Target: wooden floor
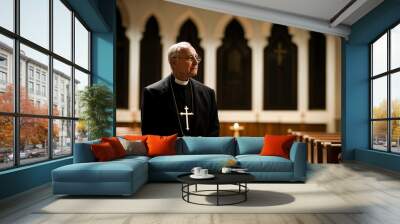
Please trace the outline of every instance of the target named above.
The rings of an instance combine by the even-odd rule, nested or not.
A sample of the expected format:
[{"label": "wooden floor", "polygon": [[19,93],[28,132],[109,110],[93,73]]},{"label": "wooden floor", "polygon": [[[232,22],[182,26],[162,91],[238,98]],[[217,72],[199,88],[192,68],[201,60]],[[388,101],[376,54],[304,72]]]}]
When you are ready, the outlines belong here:
[{"label": "wooden floor", "polygon": [[30,224],[71,223],[79,223],[90,224],[94,223],[115,224],[168,224],[215,224],[226,223],[230,224],[289,223],[302,223],[306,224],[321,223],[363,223],[396,224],[400,223],[400,173],[394,173],[357,163],[347,163],[343,164],[310,165],[308,175],[308,183],[317,183],[350,203],[355,202],[362,202],[367,205],[362,209],[361,213],[351,214],[237,214],[116,214],[36,214],[34,211],[55,199],[49,185],[40,187],[29,192],[18,195],[0,202],[0,223],[26,223]]}]

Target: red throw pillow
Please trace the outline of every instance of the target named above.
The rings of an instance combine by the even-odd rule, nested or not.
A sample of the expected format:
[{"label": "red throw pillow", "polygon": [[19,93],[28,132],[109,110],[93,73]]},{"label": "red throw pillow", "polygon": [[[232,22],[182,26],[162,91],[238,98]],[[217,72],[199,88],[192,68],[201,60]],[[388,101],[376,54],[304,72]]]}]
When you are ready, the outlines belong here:
[{"label": "red throw pillow", "polygon": [[148,135],[148,136],[146,141],[148,149],[148,156],[155,157],[153,156],[170,155],[175,155],[176,153],[176,144],[177,134],[175,134],[170,136],[166,136]]},{"label": "red throw pillow", "polygon": [[107,142],[102,142],[104,143],[97,144],[93,144],[91,145],[91,149],[97,161],[107,161],[112,160],[117,158],[117,155],[116,157],[115,152],[111,144]]},{"label": "red throw pillow", "polygon": [[122,145],[117,137],[103,137],[101,140],[101,142],[106,142],[110,143],[114,151],[117,158],[125,157],[126,156],[126,152]]},{"label": "red throw pillow", "polygon": [[283,157],[289,159],[290,149],[296,137],[297,136],[287,135],[265,135],[264,140],[264,144],[262,149],[260,153],[260,155],[265,156],[278,156]]}]

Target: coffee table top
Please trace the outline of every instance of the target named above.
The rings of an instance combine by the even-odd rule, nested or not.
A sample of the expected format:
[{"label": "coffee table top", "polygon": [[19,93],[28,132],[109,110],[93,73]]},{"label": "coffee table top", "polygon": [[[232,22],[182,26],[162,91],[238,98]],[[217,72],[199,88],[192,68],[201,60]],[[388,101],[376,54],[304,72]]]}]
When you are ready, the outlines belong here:
[{"label": "coffee table top", "polygon": [[177,180],[183,183],[190,184],[227,184],[246,183],[251,182],[255,180],[254,176],[248,173],[228,173],[224,174],[220,173],[214,173],[212,174],[216,177],[209,179],[194,179],[189,176],[193,173],[188,173],[186,174],[178,175]]}]

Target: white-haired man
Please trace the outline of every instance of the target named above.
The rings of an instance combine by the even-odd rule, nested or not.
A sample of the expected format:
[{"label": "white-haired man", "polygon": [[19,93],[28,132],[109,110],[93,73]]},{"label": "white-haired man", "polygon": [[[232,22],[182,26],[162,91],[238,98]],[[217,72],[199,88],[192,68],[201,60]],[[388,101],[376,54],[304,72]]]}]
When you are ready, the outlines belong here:
[{"label": "white-haired man", "polygon": [[197,54],[195,49],[187,42],[179,42],[170,47],[168,53],[168,58],[171,68],[172,74],[165,78],[144,88],[143,92],[141,116],[142,134],[164,135],[170,135],[178,133],[178,136],[219,136],[219,122],[215,94],[214,90],[191,78],[197,76],[198,65],[202,60]]}]

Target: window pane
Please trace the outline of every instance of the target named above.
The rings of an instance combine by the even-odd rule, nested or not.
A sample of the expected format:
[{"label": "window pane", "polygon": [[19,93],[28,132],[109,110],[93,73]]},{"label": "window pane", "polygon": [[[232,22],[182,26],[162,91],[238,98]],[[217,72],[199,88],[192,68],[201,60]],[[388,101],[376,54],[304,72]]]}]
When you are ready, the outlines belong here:
[{"label": "window pane", "polygon": [[48,56],[33,49],[21,44],[20,75],[21,86],[20,89],[20,107],[21,113],[30,114],[35,114],[48,115],[48,106],[49,102],[48,91]]},{"label": "window pane", "polygon": [[400,67],[400,24],[391,30],[391,69],[394,69]]},{"label": "window pane", "polygon": [[13,148],[13,118],[10,116],[0,116],[0,166],[0,170],[3,169],[7,168],[12,167],[14,163]]},{"label": "window pane", "polygon": [[383,151],[387,151],[387,121],[373,121],[372,124],[372,128],[373,136],[372,134],[373,145],[373,149],[381,150]]},{"label": "window pane", "polygon": [[49,0],[34,0],[36,1],[28,0],[20,0],[20,31],[22,36],[29,40],[38,44],[45,48],[48,48],[49,42]]},{"label": "window pane", "polygon": [[374,43],[373,44],[372,49],[373,47],[373,60],[372,64],[373,68],[373,75],[376,75],[387,71],[387,34],[385,34]]},{"label": "window pane", "polygon": [[88,139],[88,132],[86,122],[82,121],[84,120],[78,120],[80,121],[75,121],[75,143],[87,141]]},{"label": "window pane", "polygon": [[400,72],[396,73],[391,75],[391,116],[394,117],[400,118],[400,76]]},{"label": "window pane", "polygon": [[86,86],[90,85],[89,84],[89,75],[80,71],[80,70],[75,69],[75,117],[79,117],[81,113],[81,109],[79,105],[80,100],[79,98],[80,92],[84,90]]},{"label": "window pane", "polygon": [[13,40],[2,35],[0,35],[0,112],[14,112],[14,90],[13,55]]},{"label": "window pane", "polygon": [[65,64],[59,61],[54,59],[53,62],[53,115],[67,117],[72,117],[72,83],[71,66]]},{"label": "window pane", "polygon": [[89,69],[89,33],[86,29],[80,22],[76,17],[75,19],[75,63],[86,69]]},{"label": "window pane", "polygon": [[53,120],[53,157],[59,157],[72,154],[72,121],[70,120]]},{"label": "window pane", "polygon": [[373,80],[373,91],[372,95],[373,99],[373,113],[372,118],[387,118],[387,77],[385,76]]},{"label": "window pane", "polygon": [[400,153],[400,120],[393,120],[395,121],[391,121],[391,142],[392,140],[391,151],[393,152]]},{"label": "window pane", "polygon": [[71,44],[72,27],[71,20],[72,16],[72,12],[59,0],[53,0],[53,18],[54,16],[53,25],[53,43],[54,43],[53,47],[53,51],[58,54],[70,60],[71,60],[71,54],[72,42]]},{"label": "window pane", "polygon": [[21,117],[20,120],[20,164],[25,164],[37,162],[43,160],[49,159],[48,152],[48,119],[40,118]]},{"label": "window pane", "polygon": [[14,31],[13,25],[14,27],[13,21],[14,13],[13,4],[13,0],[1,0],[0,3],[0,26],[7,29],[11,31]]}]

